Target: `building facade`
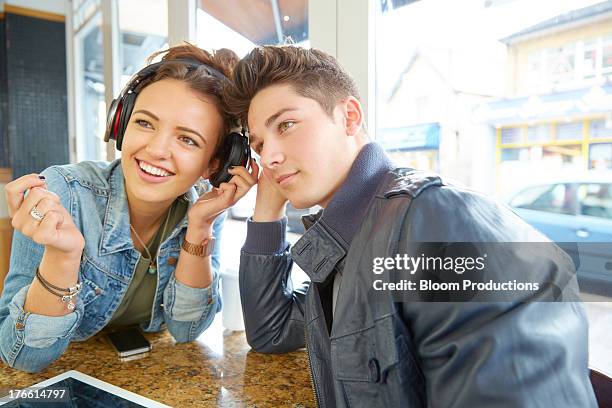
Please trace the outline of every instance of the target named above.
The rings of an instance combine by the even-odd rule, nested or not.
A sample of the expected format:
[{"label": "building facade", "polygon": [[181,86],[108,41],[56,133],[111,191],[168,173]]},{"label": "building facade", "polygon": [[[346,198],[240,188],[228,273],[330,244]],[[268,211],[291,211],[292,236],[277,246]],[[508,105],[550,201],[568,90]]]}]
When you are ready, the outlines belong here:
[{"label": "building facade", "polygon": [[506,97],[479,106],[476,115],[485,123],[495,129],[496,191],[503,192],[512,191],[522,179],[534,181],[554,177],[569,177],[583,172],[612,170],[612,0],[566,13],[516,33],[501,40],[508,46],[508,60],[506,72]]}]

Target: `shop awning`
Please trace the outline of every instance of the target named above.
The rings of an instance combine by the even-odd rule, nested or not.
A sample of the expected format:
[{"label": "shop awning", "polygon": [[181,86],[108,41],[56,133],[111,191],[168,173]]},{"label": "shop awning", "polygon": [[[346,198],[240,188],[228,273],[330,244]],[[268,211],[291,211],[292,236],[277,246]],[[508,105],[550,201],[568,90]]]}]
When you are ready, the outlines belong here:
[{"label": "shop awning", "polygon": [[479,105],[474,111],[474,117],[479,122],[483,122],[498,126],[522,123],[530,121],[557,120],[592,116],[600,114],[610,114],[612,110],[612,84],[608,83],[576,90],[560,91],[526,97],[506,99],[501,99]]},{"label": "shop awning", "polygon": [[415,150],[423,150],[438,149],[440,142],[440,126],[438,122],[403,127],[378,129],[376,141],[380,143],[386,150],[404,151]]}]

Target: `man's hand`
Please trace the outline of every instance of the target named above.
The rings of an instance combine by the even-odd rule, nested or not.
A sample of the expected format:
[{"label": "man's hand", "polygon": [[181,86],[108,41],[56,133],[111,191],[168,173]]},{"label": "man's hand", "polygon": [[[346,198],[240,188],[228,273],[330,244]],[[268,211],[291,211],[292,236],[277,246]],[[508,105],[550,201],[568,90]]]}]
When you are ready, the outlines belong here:
[{"label": "man's hand", "polygon": [[281,219],[285,216],[285,207],[287,202],[287,198],[282,193],[279,188],[271,178],[268,172],[264,169],[259,175],[255,209],[253,217],[253,221],[258,222],[264,222],[277,221]]}]

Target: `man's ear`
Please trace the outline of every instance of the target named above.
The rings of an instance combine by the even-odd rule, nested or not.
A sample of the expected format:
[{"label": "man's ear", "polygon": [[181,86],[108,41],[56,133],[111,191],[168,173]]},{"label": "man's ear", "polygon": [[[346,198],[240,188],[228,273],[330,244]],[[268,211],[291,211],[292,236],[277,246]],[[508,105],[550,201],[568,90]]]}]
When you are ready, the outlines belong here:
[{"label": "man's ear", "polygon": [[343,110],[346,129],[347,135],[354,136],[362,129],[363,121],[363,112],[361,104],[355,97],[349,96],[343,103]]},{"label": "man's ear", "polygon": [[205,179],[209,179],[211,175],[218,171],[221,167],[219,159],[213,158],[209,163],[209,164],[205,171],[203,172],[202,177]]}]

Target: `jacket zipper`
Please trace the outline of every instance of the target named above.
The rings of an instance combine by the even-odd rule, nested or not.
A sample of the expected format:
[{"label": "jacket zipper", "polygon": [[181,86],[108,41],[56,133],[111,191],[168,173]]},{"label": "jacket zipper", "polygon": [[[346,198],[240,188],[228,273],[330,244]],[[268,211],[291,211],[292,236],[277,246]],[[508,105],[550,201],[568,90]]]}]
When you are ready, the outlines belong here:
[{"label": "jacket zipper", "polygon": [[308,347],[307,332],[304,327],[304,333],[305,343],[309,368],[309,377],[314,397],[315,397],[315,401],[316,407],[320,406],[317,392],[314,380],[314,378],[310,356],[309,348]]}]

